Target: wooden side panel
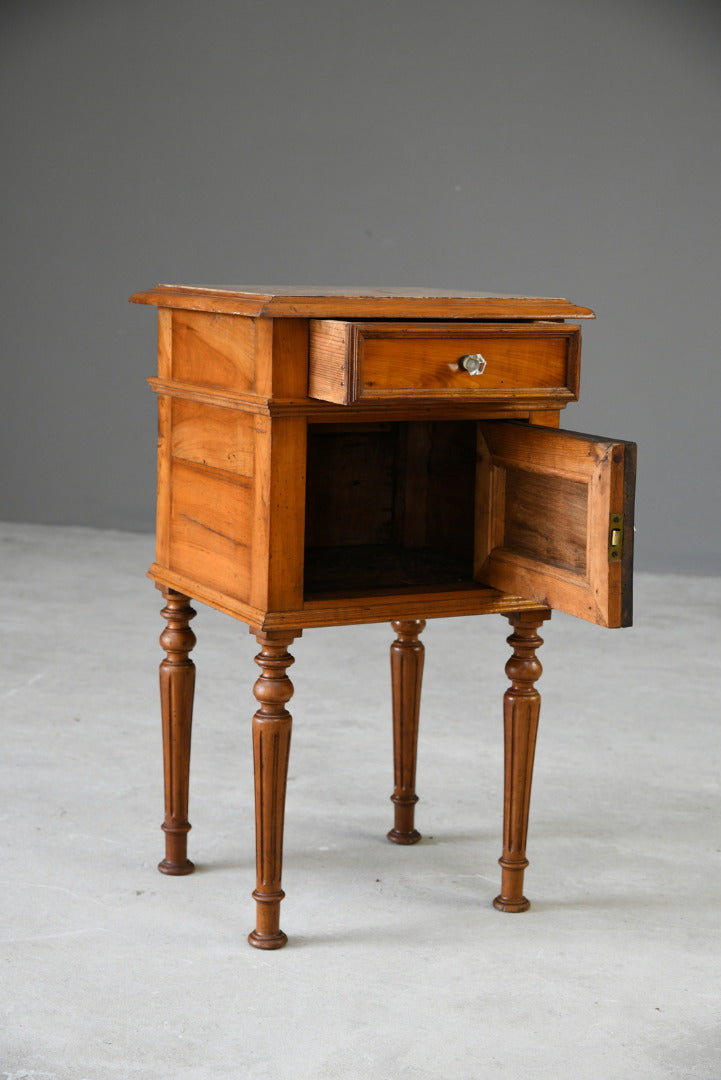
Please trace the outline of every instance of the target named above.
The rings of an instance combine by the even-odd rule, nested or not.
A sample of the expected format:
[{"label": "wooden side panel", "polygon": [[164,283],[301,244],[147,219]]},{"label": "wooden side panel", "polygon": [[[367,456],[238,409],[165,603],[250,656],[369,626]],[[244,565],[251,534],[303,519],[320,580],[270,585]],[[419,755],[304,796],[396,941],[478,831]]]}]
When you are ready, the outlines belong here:
[{"label": "wooden side panel", "polygon": [[309,368],[308,395],[311,397],[340,404],[347,404],[352,401],[351,382],[353,367],[349,354],[349,345],[350,323],[327,320],[312,320],[310,324],[310,354],[311,360]]},{"label": "wooden side panel", "polygon": [[221,408],[193,401],[174,399],[173,404],[172,452],[174,458],[231,472],[250,478],[253,474],[254,432],[254,415],[236,410]]},{"label": "wooden side panel", "polygon": [[170,499],[171,453],[172,398],[159,394],[157,399],[158,415],[157,476],[156,527],[156,562],[162,565],[168,565],[170,528]]},{"label": "wooden side panel", "polygon": [[[634,444],[511,422],[480,422],[479,445],[475,579],[507,592],[514,592],[548,606],[606,626],[622,626],[631,624],[633,519],[635,448]],[[609,544],[611,514],[624,516],[624,547],[621,559],[610,556]]]},{"label": "wooden side panel", "polygon": [[253,495],[252,574],[251,605],[264,611],[302,608],[303,589],[306,459],[306,418],[273,419],[266,416],[256,416],[254,428],[254,456],[255,462]]},{"label": "wooden side panel", "polygon": [[308,321],[303,319],[278,318],[274,319],[260,319],[256,321],[257,347],[255,363],[255,392],[261,396],[276,400],[282,399],[305,400],[307,396],[308,372]]},{"label": "wooden side panel", "polygon": [[254,360],[256,328],[255,320],[245,317],[221,314],[177,310],[172,313],[172,376],[175,381],[226,390],[249,391],[253,389]]},{"label": "wooden side panel", "polygon": [[172,464],[170,519],[169,569],[238,600],[247,601],[250,594],[251,544],[252,540],[252,482],[246,478],[175,459]]},{"label": "wooden side panel", "polygon": [[170,379],[172,370],[172,337],[173,315],[172,310],[159,308],[158,313],[158,376],[162,379]]}]

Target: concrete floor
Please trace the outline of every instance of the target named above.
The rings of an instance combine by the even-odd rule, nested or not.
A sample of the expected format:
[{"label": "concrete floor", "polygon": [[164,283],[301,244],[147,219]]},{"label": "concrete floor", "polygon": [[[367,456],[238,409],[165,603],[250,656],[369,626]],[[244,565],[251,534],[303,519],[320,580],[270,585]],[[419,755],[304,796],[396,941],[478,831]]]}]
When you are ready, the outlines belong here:
[{"label": "concrete floor", "polygon": [[418,823],[425,840],[411,849],[389,845],[391,766],[387,656],[389,626],[309,631],[294,647],[294,730],[287,813],[283,927],[292,940],[286,949],[268,955],[248,947],[254,879],[250,722],[256,646],[244,626],[201,606],[196,620],[198,681],[192,778],[190,853],[199,870],[187,879],[160,876],[162,788],[156,679],[159,596],[143,575],[152,555],[151,537],[79,529],[0,526],[2,597],[2,955],[0,1080],[292,1080],[629,1080],[721,1077],[719,750],[721,580],[639,575],[635,628],[610,633],[557,614],[545,628],[543,704],[529,835],[528,914],[506,916],[490,906],[499,884],[502,699],[508,625],[500,617],[429,622],[420,745]]}]

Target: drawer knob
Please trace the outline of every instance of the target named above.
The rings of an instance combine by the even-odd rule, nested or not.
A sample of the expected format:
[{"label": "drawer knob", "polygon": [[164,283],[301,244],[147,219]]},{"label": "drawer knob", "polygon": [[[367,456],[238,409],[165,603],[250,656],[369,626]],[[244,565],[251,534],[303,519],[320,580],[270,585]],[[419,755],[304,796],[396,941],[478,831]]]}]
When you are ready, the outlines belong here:
[{"label": "drawer knob", "polygon": [[482,375],[486,367],[487,361],[480,353],[466,355],[460,358],[460,366],[471,375]]}]

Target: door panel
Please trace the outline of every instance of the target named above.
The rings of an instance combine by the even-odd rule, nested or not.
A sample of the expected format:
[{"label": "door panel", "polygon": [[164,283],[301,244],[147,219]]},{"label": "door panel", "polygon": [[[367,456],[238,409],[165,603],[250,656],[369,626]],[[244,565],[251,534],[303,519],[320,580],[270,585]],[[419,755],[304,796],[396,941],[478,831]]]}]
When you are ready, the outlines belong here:
[{"label": "door panel", "polygon": [[[633,503],[635,480],[635,444],[516,422],[479,422],[479,453],[477,477],[476,579],[506,592],[511,592],[604,626],[617,627],[632,624]],[[611,531],[623,527],[623,544],[611,547]]]}]

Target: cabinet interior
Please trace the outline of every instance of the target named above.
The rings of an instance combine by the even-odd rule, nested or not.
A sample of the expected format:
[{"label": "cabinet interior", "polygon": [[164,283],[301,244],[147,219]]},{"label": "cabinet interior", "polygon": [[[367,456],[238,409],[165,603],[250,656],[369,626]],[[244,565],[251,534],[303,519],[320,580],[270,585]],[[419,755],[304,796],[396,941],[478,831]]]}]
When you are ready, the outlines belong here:
[{"label": "cabinet interior", "polygon": [[477,421],[413,421],[353,424],[308,424],[304,590],[307,598],[325,594],[435,586],[473,585],[474,562]]}]

